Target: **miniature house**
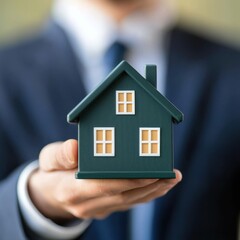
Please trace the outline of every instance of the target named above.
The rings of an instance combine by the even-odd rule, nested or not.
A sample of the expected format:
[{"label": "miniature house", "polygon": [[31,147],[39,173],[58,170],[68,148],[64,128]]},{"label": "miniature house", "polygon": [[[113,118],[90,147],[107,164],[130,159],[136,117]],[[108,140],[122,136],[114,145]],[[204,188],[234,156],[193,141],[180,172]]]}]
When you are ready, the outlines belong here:
[{"label": "miniature house", "polygon": [[78,156],[79,160],[78,171],[75,178],[174,178],[175,174],[173,171],[173,142],[172,123],[180,123],[183,119],[183,115],[178,109],[156,90],[156,66],[150,65],[146,66],[146,79],[142,76],[130,65],[126,61],[122,61],[108,76],[105,81],[92,92],[75,107],[68,115],[68,122],[73,123],[78,123],[78,138],[79,149]]}]

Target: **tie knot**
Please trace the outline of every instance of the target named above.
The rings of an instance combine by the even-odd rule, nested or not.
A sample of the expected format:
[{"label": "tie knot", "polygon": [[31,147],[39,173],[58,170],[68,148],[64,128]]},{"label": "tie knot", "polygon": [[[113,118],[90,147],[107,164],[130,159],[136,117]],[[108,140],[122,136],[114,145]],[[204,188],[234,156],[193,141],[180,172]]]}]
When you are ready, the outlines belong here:
[{"label": "tie knot", "polygon": [[104,60],[106,67],[107,70],[110,71],[120,62],[124,59],[126,52],[127,49],[126,46],[122,43],[118,41],[116,41],[109,47],[105,54],[104,59]]}]

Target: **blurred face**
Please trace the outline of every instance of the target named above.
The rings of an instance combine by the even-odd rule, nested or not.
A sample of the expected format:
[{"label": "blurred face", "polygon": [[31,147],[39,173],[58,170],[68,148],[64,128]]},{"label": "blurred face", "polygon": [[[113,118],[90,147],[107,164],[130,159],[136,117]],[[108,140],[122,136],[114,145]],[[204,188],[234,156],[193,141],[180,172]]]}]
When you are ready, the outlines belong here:
[{"label": "blurred face", "polygon": [[117,21],[121,21],[124,17],[135,11],[137,11],[145,9],[152,9],[160,0],[92,0],[87,2],[94,4],[96,7],[100,8],[108,14],[115,18]]}]

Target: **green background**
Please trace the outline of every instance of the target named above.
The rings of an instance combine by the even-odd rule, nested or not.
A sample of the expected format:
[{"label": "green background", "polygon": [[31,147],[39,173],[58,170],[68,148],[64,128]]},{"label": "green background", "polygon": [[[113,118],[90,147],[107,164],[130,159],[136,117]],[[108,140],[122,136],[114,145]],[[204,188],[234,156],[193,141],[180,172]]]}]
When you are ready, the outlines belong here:
[{"label": "green background", "polygon": [[[210,37],[215,38],[239,47],[240,45],[240,0],[175,0],[175,4],[179,10],[179,15],[181,23],[188,27],[201,32]],[[52,1],[48,0],[0,0],[0,44],[4,44],[9,42],[15,41],[19,38],[23,37],[27,33],[41,24],[43,20],[49,17]]]}]

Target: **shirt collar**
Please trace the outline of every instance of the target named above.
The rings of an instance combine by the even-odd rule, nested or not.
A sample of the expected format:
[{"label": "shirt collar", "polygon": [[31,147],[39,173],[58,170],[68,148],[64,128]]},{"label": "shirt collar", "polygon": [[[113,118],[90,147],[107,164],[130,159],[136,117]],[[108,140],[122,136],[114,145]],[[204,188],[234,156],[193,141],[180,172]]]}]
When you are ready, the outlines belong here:
[{"label": "shirt collar", "polygon": [[112,43],[116,40],[121,41],[132,48],[138,48],[150,46],[153,46],[160,43],[164,37],[165,31],[170,28],[175,21],[176,15],[172,7],[169,6],[168,1],[159,1],[159,6],[154,11],[148,12],[145,11],[134,13],[123,20],[120,25],[117,25],[111,17],[105,15],[95,7],[84,3],[85,0],[56,0],[53,10],[53,16],[56,22],[61,25],[70,36],[75,48],[84,62],[100,59]]}]

